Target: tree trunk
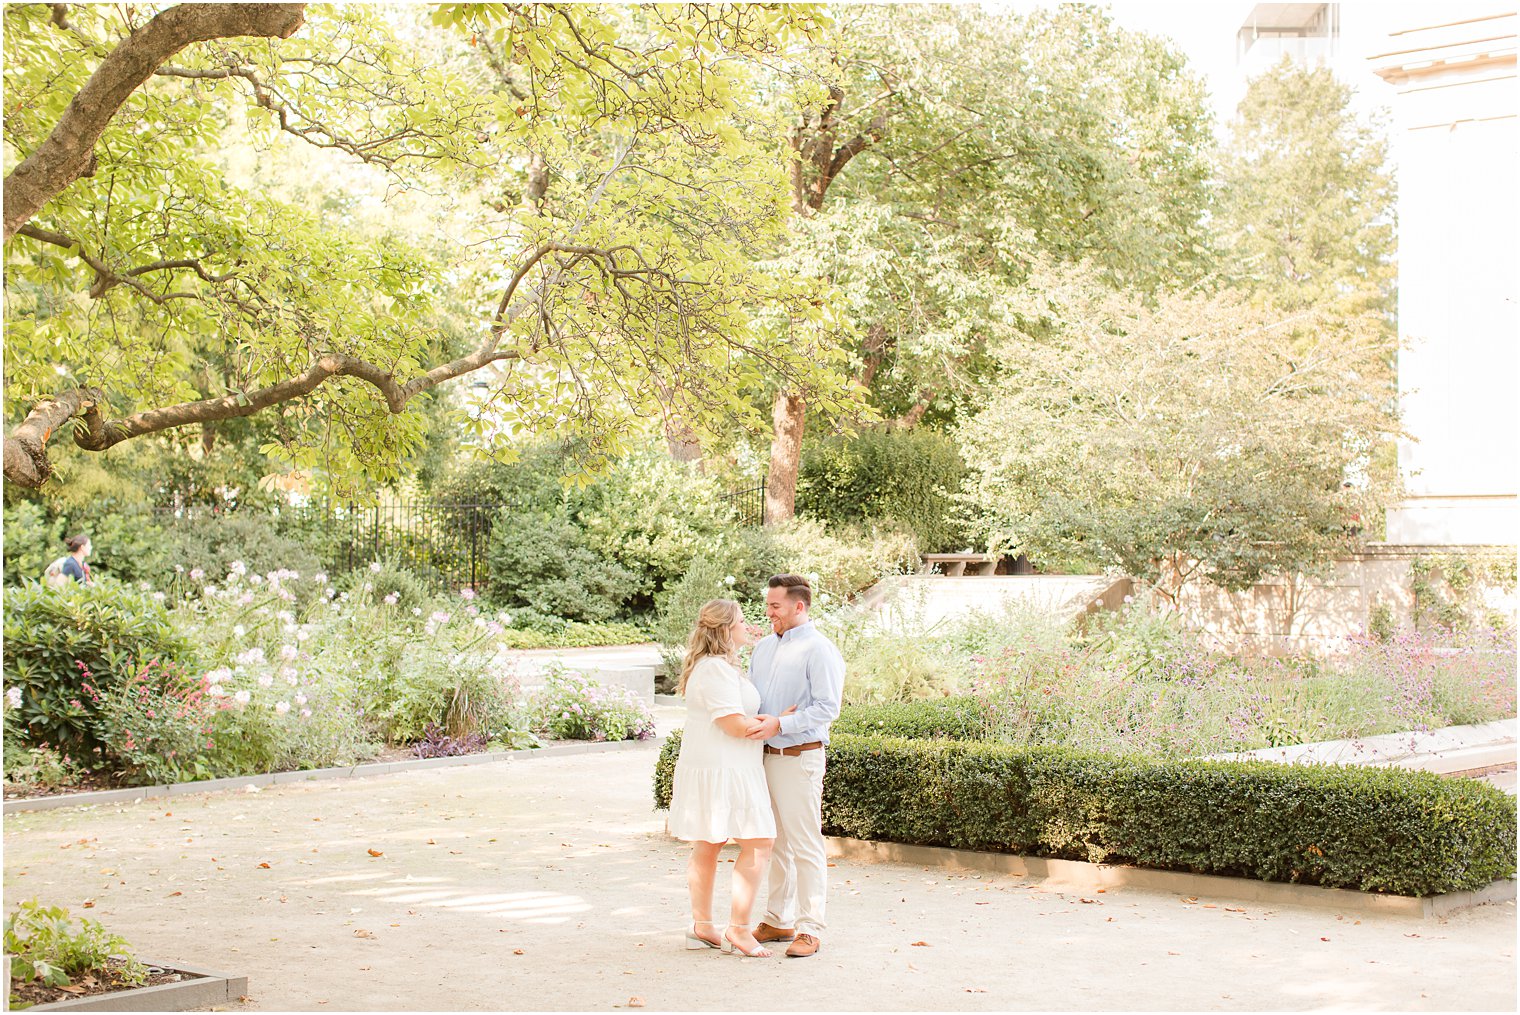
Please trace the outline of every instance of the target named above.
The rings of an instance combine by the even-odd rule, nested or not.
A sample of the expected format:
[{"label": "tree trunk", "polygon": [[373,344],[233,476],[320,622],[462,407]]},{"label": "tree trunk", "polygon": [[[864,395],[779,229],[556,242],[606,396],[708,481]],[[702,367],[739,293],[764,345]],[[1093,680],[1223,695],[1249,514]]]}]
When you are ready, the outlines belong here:
[{"label": "tree trunk", "polygon": [[672,423],[666,430],[667,450],[672,459],[681,462],[702,462],[702,450],[699,438],[689,425]]},{"label": "tree trunk", "polygon": [[805,402],[802,397],[782,390],[777,393],[773,407],[773,437],[765,498],[765,521],[768,525],[791,519],[795,516],[796,489],[800,464],[800,455],[805,423]]},{"label": "tree trunk", "polygon": [[304,22],[304,4],[252,4],[186,3],[166,9],[121,42],[104,59],[64,111],[50,135],[5,178],[4,189],[3,236],[6,242],[55,196],[80,177],[94,174],[94,146],[115,114],[130,97],[167,60],[190,44],[215,39],[247,36],[289,38]]}]

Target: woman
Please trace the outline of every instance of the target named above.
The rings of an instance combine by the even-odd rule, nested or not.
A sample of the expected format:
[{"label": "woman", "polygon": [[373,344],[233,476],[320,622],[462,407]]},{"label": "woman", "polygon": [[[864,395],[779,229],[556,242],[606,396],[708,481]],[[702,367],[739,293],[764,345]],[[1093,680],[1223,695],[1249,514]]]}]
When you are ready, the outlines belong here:
[{"label": "woman", "polygon": [[[748,922],[760,879],[767,867],[776,830],[764,772],[762,742],[744,738],[758,727],[759,694],[739,669],[738,649],[754,643],[754,636],[736,602],[715,599],[702,606],[690,638],[678,689],[686,698],[687,710],[680,753],[675,770],[668,828],[673,836],[693,843],[688,875],[693,924],[686,936],[687,948],[718,948],[750,957],[768,957],[771,953],[756,941]],[[731,913],[726,930],[719,936],[712,921],[712,901],[717,861],[723,845],[732,837],[741,849],[733,870]]]},{"label": "woman", "polygon": [[85,559],[92,551],[92,543],[86,534],[78,534],[67,539],[65,544],[70,553],[64,558],[63,573],[79,583],[90,583],[92,580],[89,567]]},{"label": "woman", "polygon": [[82,533],[65,539],[65,544],[68,554],[55,560],[45,569],[44,580],[48,585],[56,587],[67,587],[71,580],[77,583],[86,584],[92,582],[89,566],[84,561],[92,549],[90,538]]}]

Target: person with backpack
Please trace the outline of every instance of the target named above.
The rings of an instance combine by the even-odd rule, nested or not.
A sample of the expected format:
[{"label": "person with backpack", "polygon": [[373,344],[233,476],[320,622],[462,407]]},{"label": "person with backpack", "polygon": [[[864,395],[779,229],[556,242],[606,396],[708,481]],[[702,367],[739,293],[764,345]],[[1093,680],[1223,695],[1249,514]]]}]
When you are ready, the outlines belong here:
[{"label": "person with backpack", "polygon": [[65,543],[69,553],[51,563],[44,572],[45,583],[53,587],[66,587],[70,580],[82,584],[89,584],[93,582],[89,566],[84,560],[92,550],[91,542],[88,536],[81,533],[68,538]]}]

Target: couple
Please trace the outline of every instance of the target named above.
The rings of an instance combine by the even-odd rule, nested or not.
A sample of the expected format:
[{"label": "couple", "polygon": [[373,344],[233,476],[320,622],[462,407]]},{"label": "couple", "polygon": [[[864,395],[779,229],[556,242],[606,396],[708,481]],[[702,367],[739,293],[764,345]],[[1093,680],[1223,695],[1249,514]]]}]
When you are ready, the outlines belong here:
[{"label": "couple", "polygon": [[[845,670],[840,652],[809,621],[811,587],[800,575],[782,574],[769,578],[765,606],[774,633],[754,642],[764,628],[749,628],[736,602],[716,599],[702,606],[690,640],[678,690],[688,699],[680,756],[675,767],[669,833],[693,844],[688,873],[693,923],[686,935],[687,948],[718,948],[750,957],[768,957],[767,942],[790,942],[788,958],[816,955],[824,927],[827,863],[821,824],[821,800],[829,724],[839,715]],[[731,838],[741,847],[733,872],[731,911],[726,929],[719,933],[712,914],[715,873],[720,849]],[[768,904],[764,921],[751,931],[749,921],[761,874],[770,865]],[[748,678],[739,668],[738,650],[754,643]]]}]

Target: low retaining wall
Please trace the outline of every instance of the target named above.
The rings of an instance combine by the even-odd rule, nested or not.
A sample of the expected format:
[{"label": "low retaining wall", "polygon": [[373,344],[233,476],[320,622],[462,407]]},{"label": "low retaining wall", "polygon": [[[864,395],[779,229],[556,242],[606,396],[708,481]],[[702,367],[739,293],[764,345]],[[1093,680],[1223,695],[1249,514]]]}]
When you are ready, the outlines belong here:
[{"label": "low retaining wall", "polygon": [[923,867],[967,869],[1036,880],[1077,890],[1128,888],[1174,894],[1184,898],[1310,907],[1368,914],[1435,919],[1472,906],[1517,899],[1515,879],[1496,882],[1481,890],[1426,897],[1399,896],[1296,884],[1053,859],[837,837],[827,837],[829,857],[870,862],[895,863]]},{"label": "low retaining wall", "polygon": [[367,777],[417,770],[510,762],[514,760],[622,750],[657,749],[661,743],[658,739],[611,742],[571,742],[532,749],[490,752],[463,756],[375,763],[346,767],[292,771],[152,786],[4,801],[3,814],[115,803],[130,803],[145,799],[254,788],[289,783]]}]

